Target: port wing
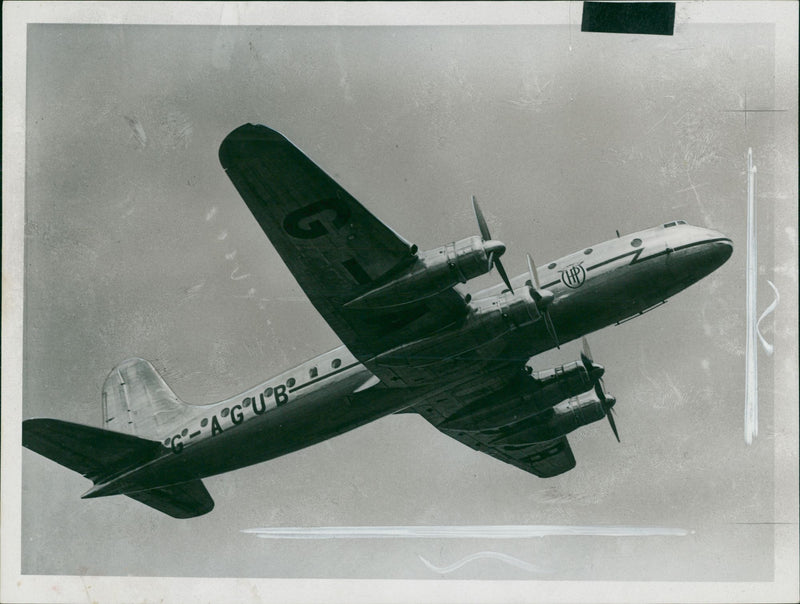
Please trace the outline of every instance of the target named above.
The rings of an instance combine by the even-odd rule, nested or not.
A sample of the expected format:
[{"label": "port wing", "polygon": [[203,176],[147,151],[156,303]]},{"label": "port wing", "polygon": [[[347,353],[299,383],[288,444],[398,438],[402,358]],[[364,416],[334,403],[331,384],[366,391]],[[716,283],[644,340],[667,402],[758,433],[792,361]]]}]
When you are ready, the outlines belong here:
[{"label": "port wing", "polygon": [[426,336],[465,315],[466,306],[462,296],[453,289],[448,289],[423,301],[403,306],[401,310],[382,310],[346,309],[344,305],[400,272],[415,261],[416,249],[372,214],[281,134],[265,126],[246,124],[231,132],[222,143],[219,152],[220,162],[261,227],[312,303],[351,351],[362,361],[398,344]]}]

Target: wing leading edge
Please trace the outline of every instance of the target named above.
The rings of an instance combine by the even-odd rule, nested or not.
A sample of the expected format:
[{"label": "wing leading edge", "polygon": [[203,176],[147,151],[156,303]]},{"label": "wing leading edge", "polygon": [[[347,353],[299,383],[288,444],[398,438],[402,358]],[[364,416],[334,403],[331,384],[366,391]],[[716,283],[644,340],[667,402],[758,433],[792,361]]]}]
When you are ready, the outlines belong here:
[{"label": "wing leading edge", "polygon": [[280,133],[261,125],[246,124],[231,132],[222,143],[219,152],[220,162],[253,215],[312,303],[351,351],[362,360],[398,344],[426,335],[459,319],[467,311],[461,294],[449,289],[423,301],[392,310],[345,309],[345,304],[399,274],[416,260],[416,248],[380,221]]}]

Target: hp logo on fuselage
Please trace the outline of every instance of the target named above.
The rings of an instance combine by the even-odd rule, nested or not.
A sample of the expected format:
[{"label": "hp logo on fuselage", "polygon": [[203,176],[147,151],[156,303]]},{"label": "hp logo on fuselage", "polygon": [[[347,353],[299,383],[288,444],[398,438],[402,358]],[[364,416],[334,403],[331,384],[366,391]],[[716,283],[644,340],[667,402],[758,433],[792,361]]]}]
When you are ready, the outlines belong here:
[{"label": "hp logo on fuselage", "polygon": [[582,265],[578,263],[579,264],[572,264],[561,271],[561,280],[569,288],[575,289],[581,286],[585,281],[585,270]]}]

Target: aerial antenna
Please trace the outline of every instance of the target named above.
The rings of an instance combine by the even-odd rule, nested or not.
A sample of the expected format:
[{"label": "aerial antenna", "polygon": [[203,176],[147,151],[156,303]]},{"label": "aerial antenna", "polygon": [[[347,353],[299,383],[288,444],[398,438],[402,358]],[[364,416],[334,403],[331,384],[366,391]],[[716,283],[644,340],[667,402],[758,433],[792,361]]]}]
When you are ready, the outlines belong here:
[{"label": "aerial antenna", "polygon": [[620,237],[620,233],[618,229],[616,229],[616,234],[618,238]]}]

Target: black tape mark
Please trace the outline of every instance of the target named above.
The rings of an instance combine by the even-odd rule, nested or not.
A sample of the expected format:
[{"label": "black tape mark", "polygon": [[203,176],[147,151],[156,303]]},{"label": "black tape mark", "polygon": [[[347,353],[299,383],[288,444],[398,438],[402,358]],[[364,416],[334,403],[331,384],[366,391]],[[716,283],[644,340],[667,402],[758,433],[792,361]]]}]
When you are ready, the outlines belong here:
[{"label": "black tape mark", "polygon": [[675,2],[584,2],[581,31],[592,32],[619,33],[661,35],[673,35],[675,14]]}]

